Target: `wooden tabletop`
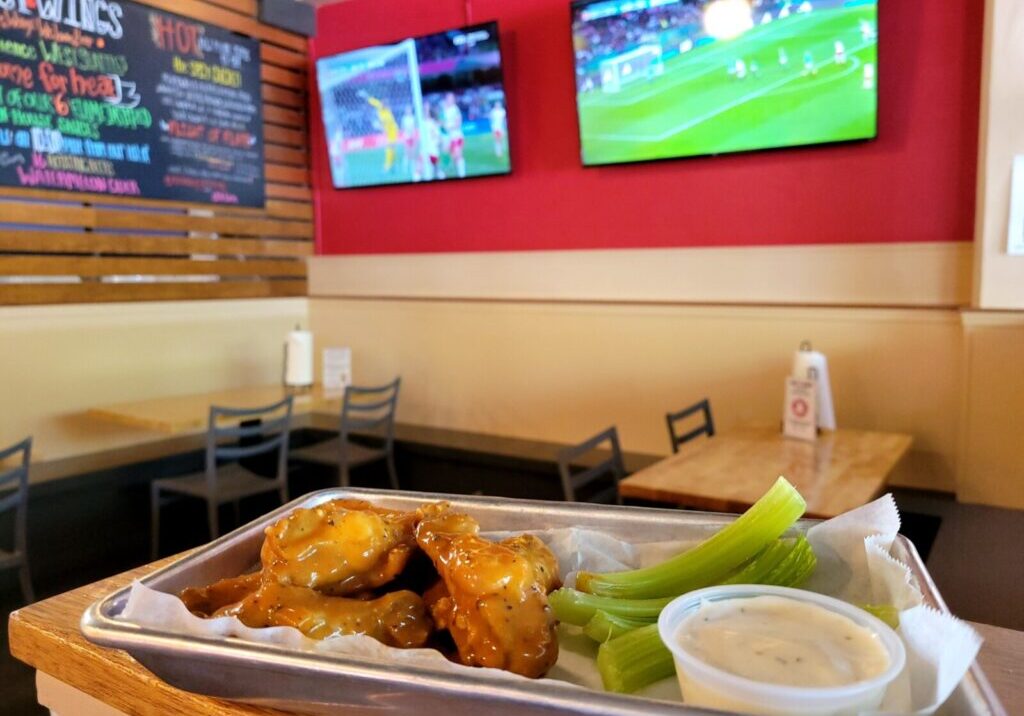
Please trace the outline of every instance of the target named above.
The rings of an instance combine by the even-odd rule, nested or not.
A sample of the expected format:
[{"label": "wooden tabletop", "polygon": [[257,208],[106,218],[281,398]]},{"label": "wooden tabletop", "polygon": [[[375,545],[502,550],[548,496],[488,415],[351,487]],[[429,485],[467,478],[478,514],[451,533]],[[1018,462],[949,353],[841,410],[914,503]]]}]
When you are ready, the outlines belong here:
[{"label": "wooden tabletop", "polygon": [[282,714],[286,712],[200,696],[171,687],[140,665],[125,652],[96,646],[85,640],[78,628],[81,616],[90,604],[178,557],[173,557],[66,593],[13,612],[9,619],[9,638],[11,654],[20,660],[124,713],[179,714],[225,716],[231,714]]},{"label": "wooden tabletop", "polygon": [[178,434],[207,429],[210,405],[241,408],[252,408],[271,404],[279,401],[291,393],[294,397],[293,415],[302,415],[321,410],[336,412],[341,408],[341,397],[337,394],[325,394],[320,385],[304,392],[290,392],[280,385],[246,387],[192,395],[174,396],[95,407],[88,411],[89,416],[127,426],[154,430],[169,434]]},{"label": "wooden tabletop", "polygon": [[809,517],[832,517],[869,502],[883,492],[889,474],[913,442],[910,435],[845,429],[823,433],[815,443],[785,438],[777,426],[749,426],[722,433],[681,446],[680,452],[634,474],[620,483],[621,494],[625,497],[720,511],[739,512],[750,506],[771,487],[778,476],[785,476],[807,500]]},{"label": "wooden tabletop", "polygon": [[[201,696],[173,688],[156,677],[124,652],[95,646],[85,640],[78,629],[81,616],[90,604],[176,558],[172,557],[37,603],[12,613],[9,620],[9,640],[12,654],[29,665],[125,713],[173,713],[197,716],[239,714],[281,714],[281,711]],[[984,671],[1009,714],[1024,713],[1024,633],[985,625],[972,624],[986,640],[978,658]]]}]

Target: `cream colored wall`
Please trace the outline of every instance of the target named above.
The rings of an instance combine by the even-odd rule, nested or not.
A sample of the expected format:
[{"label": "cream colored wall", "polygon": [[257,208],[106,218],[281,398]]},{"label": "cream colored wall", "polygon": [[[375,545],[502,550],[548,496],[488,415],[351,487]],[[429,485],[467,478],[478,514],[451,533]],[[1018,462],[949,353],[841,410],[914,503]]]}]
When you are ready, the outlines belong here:
[{"label": "cream colored wall", "polygon": [[542,301],[635,301],[688,303],[730,303],[944,307],[963,305],[970,301],[972,246],[967,243],[931,243],[669,249],[464,253],[319,257],[309,262],[310,294],[340,297],[374,297],[488,299]]},{"label": "cream colored wall", "polygon": [[964,395],[962,419],[962,455],[957,476],[957,494],[963,501],[992,503],[1024,509],[1024,451],[1021,447],[1021,435],[1024,428],[1024,313],[971,312],[963,313],[964,341],[964,380],[968,388]]},{"label": "cream colored wall", "polygon": [[44,306],[38,307],[0,307],[0,445],[34,434],[37,458],[49,460],[157,439],[162,435],[90,421],[83,414],[88,408],[108,403],[281,381],[282,343],[286,332],[298,322],[307,323],[307,299],[288,299]]},{"label": "cream colored wall", "polygon": [[[352,346],[356,382],[377,382],[402,374],[401,421],[560,442],[575,442],[611,424],[618,425],[626,449],[661,454],[669,451],[663,414],[705,396],[711,397],[717,423],[724,428],[743,422],[779,420],[784,379],[795,348],[808,338],[830,356],[839,422],[845,426],[909,432],[915,436],[914,452],[895,482],[936,489],[953,490],[956,458],[961,350],[958,314],[951,310],[748,307],[597,303],[365,299],[313,297],[309,316],[319,344]],[[418,259],[409,256],[407,269],[414,271]]]},{"label": "cream colored wall", "polygon": [[1024,124],[1021,120],[1024,108],[1024,4],[1018,0],[987,0],[981,111],[975,258],[974,306],[985,309],[1024,309],[1024,256],[1011,256],[1006,253],[1012,164],[1014,155],[1024,154]]}]

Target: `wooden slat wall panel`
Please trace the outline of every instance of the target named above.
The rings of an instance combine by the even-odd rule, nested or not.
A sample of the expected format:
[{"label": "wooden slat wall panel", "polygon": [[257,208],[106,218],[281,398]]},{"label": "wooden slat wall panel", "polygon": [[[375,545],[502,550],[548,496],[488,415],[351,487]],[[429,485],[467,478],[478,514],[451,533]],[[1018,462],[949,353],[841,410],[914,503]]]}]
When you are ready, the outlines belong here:
[{"label": "wooden slat wall panel", "polygon": [[55,303],[82,303],[138,301],[161,301],[191,299],[263,298],[307,295],[307,285],[305,280],[262,281],[240,280],[209,283],[130,283],[118,284],[98,282],[67,284],[0,285],[0,304],[21,305]]},{"label": "wooden slat wall panel", "polygon": [[53,276],[76,275],[82,277],[124,276],[146,275],[150,276],[183,275],[244,276],[253,278],[270,277],[305,278],[305,270],[302,262],[289,260],[193,260],[187,257],[169,258],[125,258],[50,256],[0,256],[0,272],[9,275]]},{"label": "wooden slat wall panel", "polygon": [[289,108],[305,109],[304,105],[305,99],[303,93],[293,90],[291,90],[270,84],[262,84],[262,95],[263,101],[267,104],[271,104]]},{"label": "wooden slat wall panel", "polygon": [[24,230],[0,233],[0,261],[20,254],[43,255],[53,254],[98,255],[139,255],[156,256],[201,254],[223,256],[258,257],[301,257],[313,255],[313,242],[304,240],[222,239],[171,237],[117,234],[94,232],[65,232]]},{"label": "wooden slat wall panel", "polygon": [[263,209],[207,205],[57,191],[0,187],[0,304],[28,304],[271,297],[306,295],[306,257],[313,254],[313,224],[307,130],[307,41],[303,37],[261,24],[257,18],[257,0],[141,0],[144,4],[198,19],[260,40],[262,89],[264,106],[266,205]]},{"label": "wooden slat wall panel", "polygon": [[297,166],[308,166],[308,158],[306,152],[302,150],[275,144],[268,142],[265,148],[265,156],[266,160]]}]

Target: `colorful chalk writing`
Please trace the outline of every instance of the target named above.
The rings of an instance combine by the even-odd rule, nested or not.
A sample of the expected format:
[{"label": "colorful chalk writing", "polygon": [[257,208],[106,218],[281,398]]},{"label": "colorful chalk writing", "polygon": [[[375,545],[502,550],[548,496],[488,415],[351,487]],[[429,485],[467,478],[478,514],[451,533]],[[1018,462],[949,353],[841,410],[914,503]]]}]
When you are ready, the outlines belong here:
[{"label": "colorful chalk writing", "polygon": [[126,0],[0,0],[0,185],[263,207],[265,202],[258,42],[225,30]]}]

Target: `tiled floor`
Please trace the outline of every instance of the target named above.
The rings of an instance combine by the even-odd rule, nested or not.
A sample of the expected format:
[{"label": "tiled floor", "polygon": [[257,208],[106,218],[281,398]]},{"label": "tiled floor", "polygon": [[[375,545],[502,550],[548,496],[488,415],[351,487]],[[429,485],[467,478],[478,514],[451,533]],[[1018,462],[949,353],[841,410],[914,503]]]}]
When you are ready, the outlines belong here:
[{"label": "tiled floor", "polygon": [[[929,553],[926,562],[930,572],[952,611],[965,619],[1024,631],[1024,550],[1024,512],[960,504],[948,498],[925,493],[897,491],[897,503],[905,514],[906,531],[919,545],[919,551]],[[14,573],[0,573],[0,617],[5,622],[0,638],[0,703],[11,716],[27,715],[36,716],[47,712],[36,704],[33,671],[10,657],[7,640],[6,624],[9,611],[18,605],[19,594]],[[72,588],[72,584],[62,585],[36,585],[46,595]]]}]

